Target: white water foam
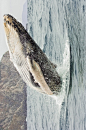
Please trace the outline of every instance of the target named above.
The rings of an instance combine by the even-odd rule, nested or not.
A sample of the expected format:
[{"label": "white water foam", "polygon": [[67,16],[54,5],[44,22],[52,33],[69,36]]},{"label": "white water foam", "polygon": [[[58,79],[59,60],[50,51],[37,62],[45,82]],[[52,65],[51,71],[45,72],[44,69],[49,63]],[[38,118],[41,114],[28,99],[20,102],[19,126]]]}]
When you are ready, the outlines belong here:
[{"label": "white water foam", "polygon": [[70,51],[69,40],[67,40],[65,44],[65,47],[63,55],[63,61],[62,65],[59,65],[57,71],[59,74],[62,80],[62,85],[61,92],[56,96],[57,95],[50,96],[56,100],[56,104],[60,105],[58,106],[61,107],[61,105],[64,99],[66,99],[68,92],[69,88],[70,74]]}]

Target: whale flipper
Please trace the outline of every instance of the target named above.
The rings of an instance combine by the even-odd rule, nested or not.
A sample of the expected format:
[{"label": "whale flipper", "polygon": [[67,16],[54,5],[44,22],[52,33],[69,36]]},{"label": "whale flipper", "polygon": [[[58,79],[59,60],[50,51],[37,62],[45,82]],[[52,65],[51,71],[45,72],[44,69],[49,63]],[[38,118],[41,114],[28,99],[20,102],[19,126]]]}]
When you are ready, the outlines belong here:
[{"label": "whale flipper", "polygon": [[29,55],[28,57],[27,55],[27,62],[29,66],[30,71],[32,74],[36,83],[38,83],[42,90],[47,94],[52,95],[53,94],[49,87],[48,86],[44,78],[43,74],[39,65],[35,60],[30,59]]}]

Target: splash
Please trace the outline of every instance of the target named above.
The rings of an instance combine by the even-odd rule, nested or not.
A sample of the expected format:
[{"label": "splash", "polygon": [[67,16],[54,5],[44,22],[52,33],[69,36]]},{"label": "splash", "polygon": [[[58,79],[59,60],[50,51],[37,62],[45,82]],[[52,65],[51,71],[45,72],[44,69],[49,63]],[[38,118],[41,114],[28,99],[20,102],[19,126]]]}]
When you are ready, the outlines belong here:
[{"label": "splash", "polygon": [[63,101],[64,100],[68,97],[67,96],[69,88],[70,74],[70,51],[69,40],[67,40],[65,44],[65,47],[63,55],[63,61],[62,65],[59,65],[57,71],[59,74],[62,80],[62,85],[61,92],[56,96],[57,95],[50,96],[56,100],[56,104],[60,105],[58,106],[60,107]]}]

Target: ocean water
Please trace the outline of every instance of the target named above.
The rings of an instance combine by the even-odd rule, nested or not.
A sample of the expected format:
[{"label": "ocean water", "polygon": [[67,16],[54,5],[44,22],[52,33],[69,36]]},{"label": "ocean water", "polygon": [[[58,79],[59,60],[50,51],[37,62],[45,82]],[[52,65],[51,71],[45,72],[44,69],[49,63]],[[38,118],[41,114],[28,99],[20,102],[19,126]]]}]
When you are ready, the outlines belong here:
[{"label": "ocean water", "polygon": [[58,96],[54,98],[51,97],[37,92],[29,87],[27,87],[27,129],[30,130],[86,130],[86,1],[84,0],[36,0],[28,0],[27,8],[28,30],[29,33],[40,47],[50,60],[57,65],[57,71],[61,77],[62,79],[62,89]]}]

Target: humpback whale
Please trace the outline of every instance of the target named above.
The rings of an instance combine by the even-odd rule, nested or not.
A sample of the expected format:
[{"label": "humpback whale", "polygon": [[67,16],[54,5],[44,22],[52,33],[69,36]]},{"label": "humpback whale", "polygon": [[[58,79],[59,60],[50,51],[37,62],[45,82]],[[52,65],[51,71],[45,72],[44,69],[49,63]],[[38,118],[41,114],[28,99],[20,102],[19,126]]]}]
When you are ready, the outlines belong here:
[{"label": "humpback whale", "polygon": [[41,49],[31,37],[20,22],[19,22],[12,16],[8,14],[6,14],[3,16],[4,20],[4,28],[6,36],[6,41],[8,48],[10,56],[10,59],[13,63],[15,67],[19,73],[20,75],[27,85],[42,93],[50,95],[57,95],[59,91],[60,93],[61,87],[61,79],[59,75],[56,70],[56,65],[53,64],[47,57],[43,52]]}]

